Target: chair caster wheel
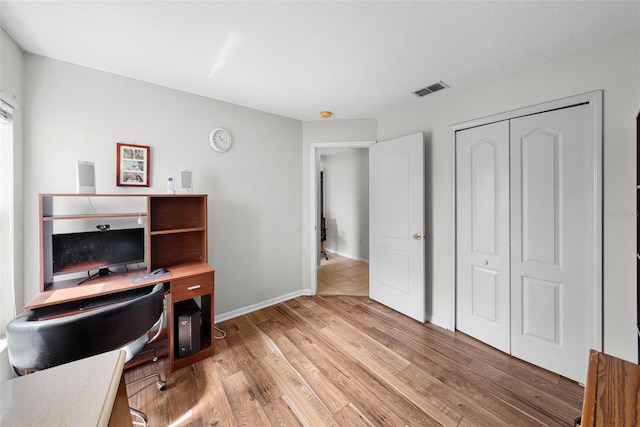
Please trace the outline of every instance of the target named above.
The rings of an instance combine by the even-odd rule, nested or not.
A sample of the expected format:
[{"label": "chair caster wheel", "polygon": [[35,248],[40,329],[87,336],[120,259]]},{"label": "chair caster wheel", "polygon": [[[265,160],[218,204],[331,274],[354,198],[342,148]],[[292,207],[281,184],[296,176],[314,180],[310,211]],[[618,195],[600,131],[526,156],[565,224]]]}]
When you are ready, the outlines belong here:
[{"label": "chair caster wheel", "polygon": [[157,380],[159,381],[156,381],[157,388],[161,391],[162,391],[166,390],[167,384],[167,382],[162,380]]}]

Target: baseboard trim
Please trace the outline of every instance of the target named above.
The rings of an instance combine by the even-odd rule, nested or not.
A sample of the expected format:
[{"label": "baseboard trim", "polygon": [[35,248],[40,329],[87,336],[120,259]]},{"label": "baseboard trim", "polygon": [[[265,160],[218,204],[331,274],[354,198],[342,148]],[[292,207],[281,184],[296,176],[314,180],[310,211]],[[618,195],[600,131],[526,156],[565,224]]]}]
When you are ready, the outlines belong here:
[{"label": "baseboard trim", "polygon": [[262,302],[250,305],[215,316],[213,320],[217,323],[244,315],[279,303],[293,299],[300,296],[307,296],[311,295],[311,291],[307,289],[304,289],[263,301]]},{"label": "baseboard trim", "polygon": [[327,248],[325,248],[327,253],[335,254],[342,257],[362,262],[369,264],[369,259],[366,259],[362,258],[349,254],[344,253]]},{"label": "baseboard trim", "polygon": [[435,317],[428,313],[426,313],[425,318],[426,322],[428,322],[444,329],[450,329],[449,327],[449,323],[439,318]]},{"label": "baseboard trim", "polygon": [[[283,295],[254,304],[250,305],[234,310],[215,316],[214,321],[217,323],[244,315],[268,307],[302,296],[309,296],[313,295],[310,289],[304,289]],[[425,316],[425,321],[431,323],[444,329],[449,329],[449,323],[431,315],[432,314],[426,313]]]}]

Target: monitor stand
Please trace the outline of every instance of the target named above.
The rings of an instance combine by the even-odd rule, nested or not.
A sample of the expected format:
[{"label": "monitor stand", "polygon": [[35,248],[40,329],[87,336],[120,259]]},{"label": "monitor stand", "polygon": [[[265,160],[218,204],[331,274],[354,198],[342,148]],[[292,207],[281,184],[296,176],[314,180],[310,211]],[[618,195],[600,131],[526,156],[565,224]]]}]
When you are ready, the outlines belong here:
[{"label": "monitor stand", "polygon": [[95,273],[80,281],[77,285],[80,285],[96,277],[101,277],[106,276],[110,274],[119,275],[124,275],[123,273],[119,273],[109,270],[109,268],[104,267],[97,270],[99,271]]}]

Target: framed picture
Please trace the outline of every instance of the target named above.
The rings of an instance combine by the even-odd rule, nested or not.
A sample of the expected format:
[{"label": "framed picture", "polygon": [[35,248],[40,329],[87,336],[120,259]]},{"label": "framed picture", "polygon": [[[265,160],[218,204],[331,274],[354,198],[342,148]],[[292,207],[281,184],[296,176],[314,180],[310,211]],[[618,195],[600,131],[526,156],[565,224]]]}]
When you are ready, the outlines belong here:
[{"label": "framed picture", "polygon": [[126,144],[124,143],[117,143],[117,186],[126,186],[149,187],[149,165],[150,147],[148,146]]}]

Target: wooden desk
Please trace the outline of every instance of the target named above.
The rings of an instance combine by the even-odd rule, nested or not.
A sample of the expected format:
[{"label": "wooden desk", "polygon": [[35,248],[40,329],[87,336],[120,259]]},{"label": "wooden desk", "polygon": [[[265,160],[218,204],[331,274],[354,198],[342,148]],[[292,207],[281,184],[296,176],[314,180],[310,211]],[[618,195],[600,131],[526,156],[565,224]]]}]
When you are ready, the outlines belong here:
[{"label": "wooden desk", "polygon": [[[95,278],[80,285],[61,285],[53,286],[48,290],[41,292],[25,305],[26,310],[46,307],[55,309],[59,315],[68,315],[78,312],[80,301],[92,297],[151,285],[162,282],[169,283],[167,315],[167,351],[158,353],[154,351],[153,356],[163,356],[168,354],[170,372],[177,370],[213,355],[214,351],[214,269],[206,263],[196,263],[172,267],[168,269],[172,277],[154,278],[138,283],[132,283],[132,277],[145,273],[145,270],[131,271],[123,275],[111,275]],[[196,297],[201,299],[201,314],[202,318],[201,337],[201,351],[179,359],[176,348],[177,342],[176,314],[174,308],[174,303]]]},{"label": "wooden desk", "polygon": [[123,368],[126,355],[124,351],[116,350],[0,383],[0,426],[52,426],[57,425],[80,426],[112,426],[132,425],[123,373]]},{"label": "wooden desk", "polygon": [[583,404],[581,427],[636,426],[640,425],[640,366],[635,364],[591,349]]}]

